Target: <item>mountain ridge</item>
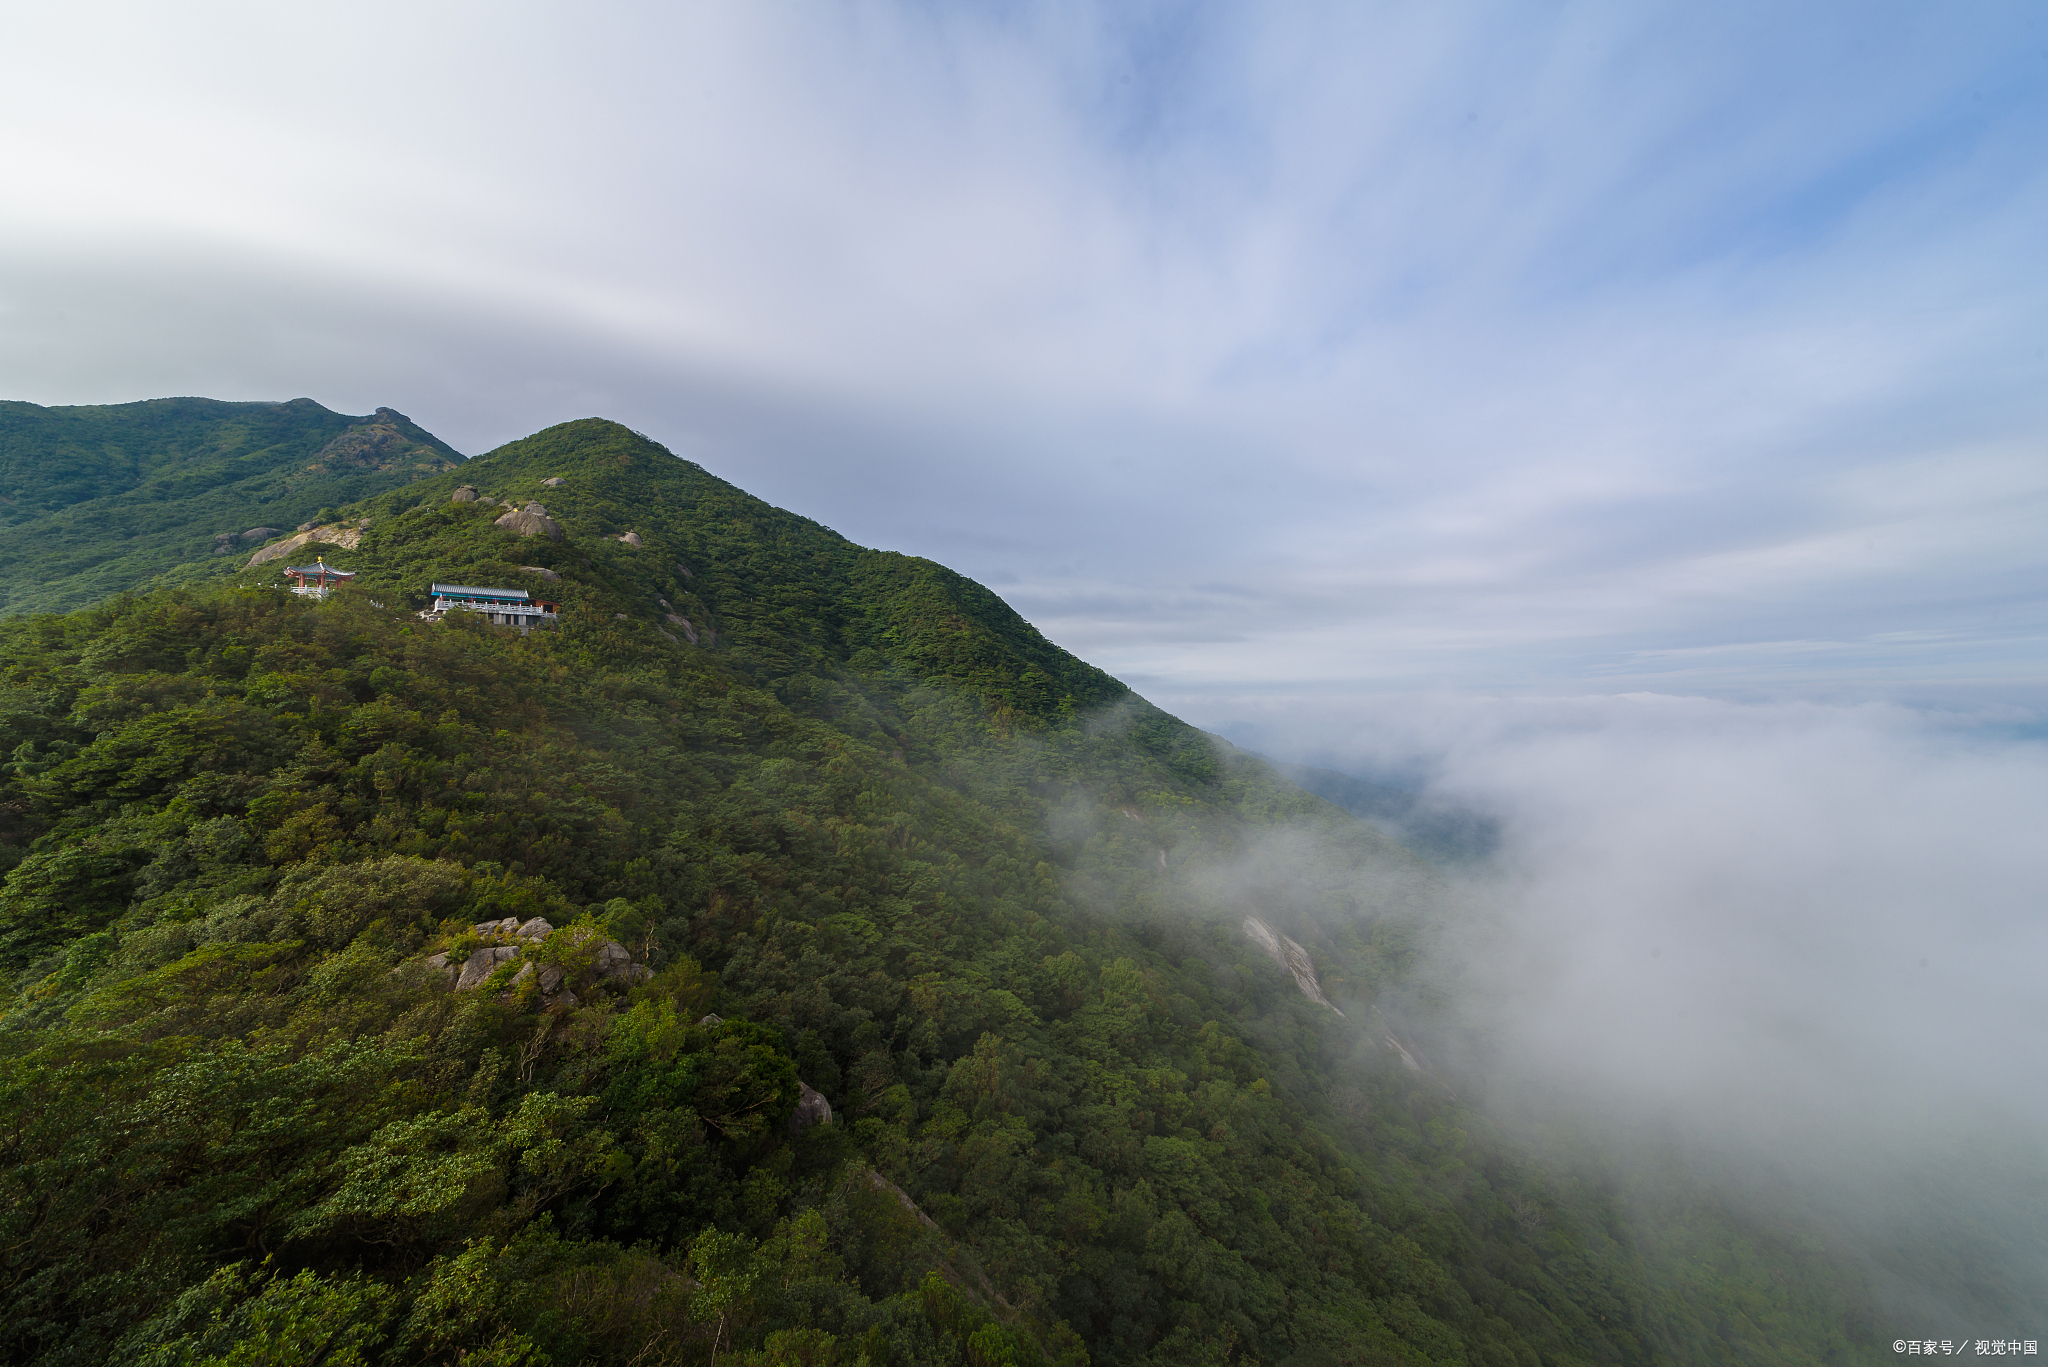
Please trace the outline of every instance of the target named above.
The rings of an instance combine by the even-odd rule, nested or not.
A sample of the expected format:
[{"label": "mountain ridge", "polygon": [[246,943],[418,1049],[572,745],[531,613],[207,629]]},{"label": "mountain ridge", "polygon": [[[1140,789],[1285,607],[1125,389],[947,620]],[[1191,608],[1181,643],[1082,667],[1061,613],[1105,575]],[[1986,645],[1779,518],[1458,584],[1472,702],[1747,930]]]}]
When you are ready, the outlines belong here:
[{"label": "mountain ridge", "polygon": [[331,505],[354,502],[381,489],[461,463],[461,454],[392,409],[358,417],[334,413],[307,398],[275,403],[172,398],[126,404],[49,407],[0,400],[0,615],[75,608],[155,582],[204,578],[215,553],[255,528],[290,529]]}]

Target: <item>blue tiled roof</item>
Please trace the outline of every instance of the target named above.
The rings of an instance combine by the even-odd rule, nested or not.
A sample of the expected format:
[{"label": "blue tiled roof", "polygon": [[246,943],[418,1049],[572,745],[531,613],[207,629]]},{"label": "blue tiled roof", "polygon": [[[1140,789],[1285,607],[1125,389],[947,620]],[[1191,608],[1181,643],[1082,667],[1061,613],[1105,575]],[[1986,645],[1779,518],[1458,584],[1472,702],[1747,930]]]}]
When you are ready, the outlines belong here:
[{"label": "blue tiled roof", "polygon": [[489,601],[523,603],[530,601],[530,596],[526,590],[467,586],[435,583],[431,587],[431,593],[437,597],[467,598]]}]

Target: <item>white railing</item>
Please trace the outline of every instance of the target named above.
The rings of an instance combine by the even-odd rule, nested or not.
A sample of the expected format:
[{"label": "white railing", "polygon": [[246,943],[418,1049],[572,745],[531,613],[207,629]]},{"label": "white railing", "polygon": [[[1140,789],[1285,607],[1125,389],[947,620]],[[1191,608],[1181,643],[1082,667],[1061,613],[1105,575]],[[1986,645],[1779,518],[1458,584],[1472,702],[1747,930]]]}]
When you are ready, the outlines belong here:
[{"label": "white railing", "polygon": [[522,602],[491,602],[438,596],[421,616],[430,619],[437,618],[454,609],[479,613],[487,617],[493,624],[512,626],[525,630],[558,622],[558,614],[552,605],[535,601]]}]

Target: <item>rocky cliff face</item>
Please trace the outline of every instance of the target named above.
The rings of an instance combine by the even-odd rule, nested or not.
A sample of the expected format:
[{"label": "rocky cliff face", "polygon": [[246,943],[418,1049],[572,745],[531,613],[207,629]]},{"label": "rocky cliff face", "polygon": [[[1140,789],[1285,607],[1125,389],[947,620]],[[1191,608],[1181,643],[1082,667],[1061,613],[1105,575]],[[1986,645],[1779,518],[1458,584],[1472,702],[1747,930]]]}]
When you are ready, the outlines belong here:
[{"label": "rocky cliff face", "polygon": [[1305,948],[1293,939],[1279,934],[1258,917],[1246,917],[1242,923],[1245,933],[1280,965],[1292,974],[1303,996],[1343,1017],[1344,1013],[1329,1002],[1322,990],[1314,965]]}]

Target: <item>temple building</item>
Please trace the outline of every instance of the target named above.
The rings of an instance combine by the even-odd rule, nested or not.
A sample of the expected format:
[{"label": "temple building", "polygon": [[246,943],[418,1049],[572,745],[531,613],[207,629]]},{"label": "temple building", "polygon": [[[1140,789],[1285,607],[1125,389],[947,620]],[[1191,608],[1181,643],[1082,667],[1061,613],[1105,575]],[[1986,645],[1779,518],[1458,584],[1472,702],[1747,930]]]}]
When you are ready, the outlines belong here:
[{"label": "temple building", "polygon": [[526,590],[455,585],[436,582],[430,586],[431,604],[419,614],[425,620],[436,621],[453,609],[482,613],[494,624],[514,627],[522,631],[558,624],[557,604],[532,599]]},{"label": "temple building", "polygon": [[347,583],[355,577],[356,572],[341,570],[324,565],[324,557],[319,557],[313,566],[286,566],[283,572],[293,583],[291,593],[320,600],[327,598],[335,585]]}]

